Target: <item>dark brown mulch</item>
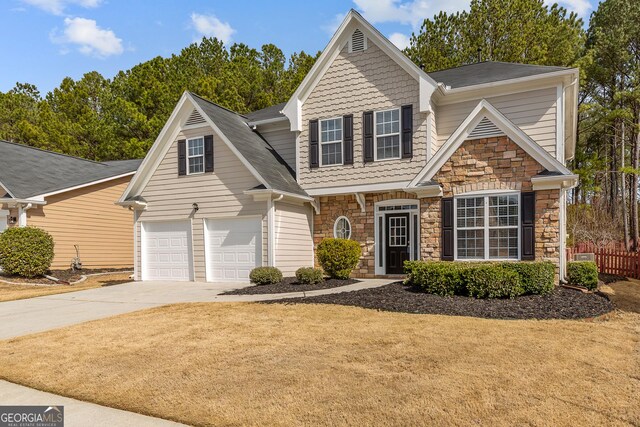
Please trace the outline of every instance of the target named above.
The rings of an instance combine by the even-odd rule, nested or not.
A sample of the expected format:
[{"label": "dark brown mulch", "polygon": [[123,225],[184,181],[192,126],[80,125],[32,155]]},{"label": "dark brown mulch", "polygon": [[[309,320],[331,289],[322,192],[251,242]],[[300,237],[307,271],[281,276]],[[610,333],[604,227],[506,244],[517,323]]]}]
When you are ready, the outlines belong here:
[{"label": "dark brown mulch", "polygon": [[600,281],[601,281],[606,284],[614,283],[615,282],[620,281],[624,281],[628,280],[627,277],[613,274],[603,273],[599,273],[598,276]]},{"label": "dark brown mulch", "polygon": [[595,294],[588,294],[580,291],[559,287],[554,290],[552,294],[545,296],[531,295],[510,299],[477,299],[463,296],[443,297],[424,293],[403,285],[400,281],[383,287],[336,294],[265,302],[263,303],[316,303],[346,305],[387,311],[422,314],[435,314],[500,319],[569,319],[592,318],[612,311],[615,307],[606,297]]},{"label": "dark brown mulch", "polygon": [[[131,271],[131,268],[127,268],[123,269],[85,269],[73,272],[70,270],[53,270],[48,273],[48,275],[56,278],[64,282],[73,282],[79,280],[84,275],[103,273],[114,273]],[[45,277],[26,278],[18,276],[5,275],[0,272],[0,279],[16,283],[37,284],[49,284],[54,285],[60,283],[55,281],[50,280]]]},{"label": "dark brown mulch", "polygon": [[284,277],[282,282],[272,285],[251,286],[223,293],[222,295],[248,295],[271,294],[295,292],[306,292],[316,290],[333,288],[347,285],[359,282],[358,280],[352,279],[345,280],[333,279],[325,279],[325,281],[316,285],[306,285],[298,284],[295,277]]}]

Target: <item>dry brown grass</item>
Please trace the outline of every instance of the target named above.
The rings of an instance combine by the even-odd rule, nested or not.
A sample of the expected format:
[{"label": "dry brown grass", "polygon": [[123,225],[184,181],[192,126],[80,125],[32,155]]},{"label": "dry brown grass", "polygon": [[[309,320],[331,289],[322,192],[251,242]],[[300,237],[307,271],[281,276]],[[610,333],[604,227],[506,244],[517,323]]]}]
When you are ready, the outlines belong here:
[{"label": "dry brown grass", "polygon": [[541,425],[639,425],[640,357],[640,315],[619,312],[595,321],[505,321],[458,317],[388,313],[350,307],[322,305],[281,305],[205,303],[167,306],[0,342],[0,378],[24,385],[109,406],[197,425]]},{"label": "dry brown grass", "polygon": [[77,291],[111,285],[130,282],[129,277],[131,273],[115,273],[106,275],[92,276],[80,284],[74,285],[51,285],[45,286],[23,285],[15,285],[0,282],[0,302],[31,298],[36,297]]},{"label": "dry brown grass", "polygon": [[622,310],[636,313],[640,313],[640,281],[633,279],[626,281],[615,282],[609,285],[613,291],[613,292],[608,293],[609,297],[615,305],[617,307]]}]

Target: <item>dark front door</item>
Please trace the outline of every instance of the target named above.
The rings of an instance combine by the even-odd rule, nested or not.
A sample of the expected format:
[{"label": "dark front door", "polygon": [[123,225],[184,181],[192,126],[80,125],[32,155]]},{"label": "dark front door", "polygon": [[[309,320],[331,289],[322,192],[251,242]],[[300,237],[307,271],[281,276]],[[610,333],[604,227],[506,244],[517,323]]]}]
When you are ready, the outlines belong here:
[{"label": "dark front door", "polygon": [[409,213],[398,213],[396,214],[386,214],[386,221],[385,231],[386,239],[386,274],[403,274],[403,262],[410,259],[409,240]]}]

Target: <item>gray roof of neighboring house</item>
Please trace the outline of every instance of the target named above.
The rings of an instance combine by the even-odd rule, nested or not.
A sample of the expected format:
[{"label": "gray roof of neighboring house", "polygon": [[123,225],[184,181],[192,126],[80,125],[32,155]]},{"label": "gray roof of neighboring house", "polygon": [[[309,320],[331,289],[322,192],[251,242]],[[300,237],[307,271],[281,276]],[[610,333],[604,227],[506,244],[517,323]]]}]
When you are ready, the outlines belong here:
[{"label": "gray roof of neighboring house", "polygon": [[101,162],[96,162],[39,149],[21,144],[4,141],[0,141],[0,183],[11,193],[5,196],[4,191],[0,191],[0,196],[21,199],[25,199],[82,185],[136,171],[142,160],[132,160]]},{"label": "gray roof of neighboring house", "polygon": [[266,182],[272,189],[295,194],[307,196],[306,192],[300,187],[295,178],[295,174],[275,150],[259,133],[253,131],[247,124],[247,117],[238,114],[215,104],[191,93],[195,101],[239,152]]},{"label": "gray roof of neighboring house", "polygon": [[520,78],[560,71],[568,70],[569,68],[554,66],[546,66],[490,61],[470,64],[448,69],[428,73],[436,82],[444,84],[452,88],[456,88]]},{"label": "gray roof of neighboring house", "polygon": [[283,103],[275,105],[269,107],[252,112],[245,115],[249,122],[255,122],[279,118],[285,118],[284,114],[279,112],[285,107],[286,103]]}]

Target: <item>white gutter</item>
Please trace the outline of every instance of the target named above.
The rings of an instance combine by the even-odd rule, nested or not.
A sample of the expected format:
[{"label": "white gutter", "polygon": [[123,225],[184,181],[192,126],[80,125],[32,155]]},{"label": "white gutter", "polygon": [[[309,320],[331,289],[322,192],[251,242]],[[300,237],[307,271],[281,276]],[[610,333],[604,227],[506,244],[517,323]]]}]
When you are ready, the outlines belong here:
[{"label": "white gutter", "polygon": [[281,117],[272,118],[255,121],[253,121],[247,122],[250,127],[264,125],[268,124],[281,122],[288,121],[288,119],[285,115]]},{"label": "white gutter", "polygon": [[531,178],[531,182],[533,185],[533,191],[555,189],[568,189],[573,188],[578,185],[579,176],[574,174],[569,175],[560,175],[540,176],[536,176]]},{"label": "white gutter", "polygon": [[465,86],[457,88],[452,88],[441,83],[439,83],[439,89],[441,93],[448,95],[489,88],[510,84],[514,84],[533,81],[548,78],[560,77],[566,75],[571,75],[577,73],[577,69],[571,67],[570,69],[533,75],[524,77],[502,80],[480,84]]},{"label": "white gutter", "polygon": [[0,204],[5,203],[11,207],[17,207],[21,204],[44,205],[48,202],[43,200],[33,199],[27,199],[5,198],[0,198]]},{"label": "white gutter", "polygon": [[260,196],[282,196],[276,200],[281,200],[284,196],[298,199],[309,202],[313,202],[314,200],[312,197],[300,195],[288,192],[270,189],[257,189],[255,190],[245,190],[243,193],[247,195]]}]

